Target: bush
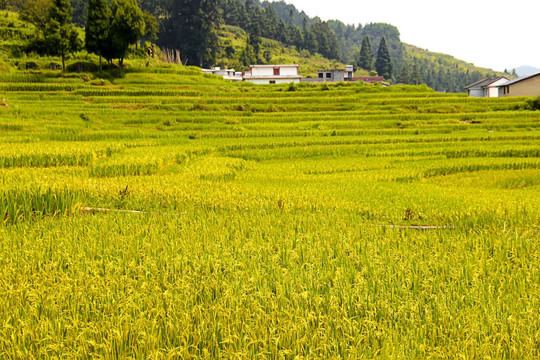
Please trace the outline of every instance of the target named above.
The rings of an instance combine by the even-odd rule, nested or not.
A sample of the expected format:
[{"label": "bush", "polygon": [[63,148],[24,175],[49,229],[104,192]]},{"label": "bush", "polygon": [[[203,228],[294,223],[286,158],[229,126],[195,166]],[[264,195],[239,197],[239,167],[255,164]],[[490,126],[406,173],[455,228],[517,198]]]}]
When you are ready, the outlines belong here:
[{"label": "bush", "polygon": [[537,111],[535,110],[540,110],[540,96],[537,97],[533,99],[530,99],[526,101],[526,109],[528,110]]}]

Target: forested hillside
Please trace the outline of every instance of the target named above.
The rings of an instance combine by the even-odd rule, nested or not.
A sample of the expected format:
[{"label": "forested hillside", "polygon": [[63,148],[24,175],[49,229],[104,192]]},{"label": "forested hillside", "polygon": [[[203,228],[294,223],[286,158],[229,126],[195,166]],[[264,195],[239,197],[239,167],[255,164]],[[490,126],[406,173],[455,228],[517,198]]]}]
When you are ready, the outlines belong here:
[{"label": "forested hillside", "polygon": [[[179,50],[182,63],[204,67],[222,64],[244,69],[255,63],[263,64],[272,63],[279,59],[312,64],[309,59],[322,57],[327,59],[316,64],[352,64],[365,73],[379,74],[392,83],[417,84],[424,83],[438,91],[461,92],[465,86],[484,77],[497,75],[493,70],[479,68],[447,55],[429,52],[401,42],[399,30],[394,25],[378,23],[348,25],[338,20],[324,21],[317,17],[312,18],[284,1],[273,2],[254,0],[214,0],[192,1],[164,0],[138,0],[138,4],[144,15],[145,31],[141,33],[141,39],[155,42],[160,48]],[[39,29],[44,20],[48,5],[53,0],[1,0],[0,7],[19,10],[24,18],[35,24]],[[81,27],[87,26],[88,6],[89,0],[71,0],[73,23]],[[113,0],[110,5],[126,3],[134,0]],[[34,46],[29,50],[40,52],[41,48]],[[226,34],[236,33],[230,38]],[[308,66],[310,75],[314,71]],[[279,53],[287,56],[277,57]]]}]

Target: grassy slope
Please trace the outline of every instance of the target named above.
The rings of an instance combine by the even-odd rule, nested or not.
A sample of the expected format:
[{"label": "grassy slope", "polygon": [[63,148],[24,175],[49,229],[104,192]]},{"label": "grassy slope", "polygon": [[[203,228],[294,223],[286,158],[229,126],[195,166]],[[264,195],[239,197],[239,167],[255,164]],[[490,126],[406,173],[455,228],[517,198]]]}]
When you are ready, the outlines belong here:
[{"label": "grassy slope", "polygon": [[[333,69],[337,68],[344,69],[345,65],[334,60],[327,59],[318,54],[312,55],[307,51],[299,51],[293,47],[283,47],[278,41],[262,38],[261,55],[267,50],[271,52],[271,59],[267,62],[261,58],[261,63],[274,64],[300,64],[300,73],[305,77],[309,76],[314,77],[318,76],[317,70],[324,69]],[[217,59],[217,63],[222,63],[231,68],[240,69],[246,69],[237,59],[242,50],[245,46],[247,39],[247,35],[245,31],[240,28],[231,26],[224,26],[219,34],[221,43],[223,47],[231,45],[235,50],[235,55],[233,59],[229,59],[225,57],[221,57]],[[357,74],[364,74],[362,71]]]},{"label": "grassy slope", "polygon": [[[34,31],[33,26],[18,19],[18,14],[6,11],[1,11],[0,16],[0,69],[6,70],[10,67],[22,67],[26,61],[33,61],[41,63],[44,67],[47,63],[59,61],[55,57],[47,58],[38,58],[31,56],[25,56],[19,52],[26,40],[30,38]],[[271,52],[271,58],[268,64],[297,63],[301,65],[301,74],[305,77],[316,77],[318,69],[327,69],[344,68],[345,64],[332,60],[327,59],[318,54],[313,55],[306,51],[299,51],[293,47],[283,47],[278,41],[262,38],[261,55],[267,50]],[[220,41],[224,48],[230,45],[236,50],[233,58],[229,59],[223,54],[216,60],[220,64],[243,71],[247,68],[239,63],[238,57],[247,42],[247,35],[245,31],[237,27],[229,26],[224,26],[219,34]],[[444,54],[429,52],[411,45],[405,44],[405,59],[419,58],[427,60],[431,63],[438,63],[445,69],[458,67],[471,71],[477,71],[486,75],[493,72],[488,69],[478,68],[473,65]],[[78,61],[86,61],[97,62],[95,56],[84,53],[74,55]],[[369,76],[368,72],[359,69],[354,75],[359,76]],[[24,57],[19,59],[10,57],[13,53]],[[261,63],[266,63],[261,56]]]},{"label": "grassy slope", "polygon": [[[310,76],[313,77],[317,76],[317,70],[324,69],[344,68],[345,65],[334,60],[327,59],[318,54],[312,55],[307,51],[299,51],[292,47],[284,47],[277,41],[263,38],[261,54],[266,50],[271,51],[272,57],[268,64],[291,63],[299,63],[301,66],[301,72],[304,77]],[[493,70],[479,67],[445,54],[432,52],[417,47],[412,45],[404,44],[404,58],[410,61],[415,58],[425,60],[432,64],[436,64],[435,69],[443,68],[445,70],[459,68],[465,71],[474,72],[479,72],[482,76],[495,75]],[[221,43],[224,48],[230,45],[234,47],[235,51],[235,56],[231,59],[226,58],[223,53],[217,61],[231,68],[241,69],[245,69],[237,59],[242,50],[245,46],[247,39],[247,35],[245,31],[237,27],[229,26],[224,26],[219,34]],[[360,70],[355,73],[356,76],[368,76],[370,73]],[[261,64],[266,62],[261,59]],[[395,69],[398,73],[400,69]]]}]

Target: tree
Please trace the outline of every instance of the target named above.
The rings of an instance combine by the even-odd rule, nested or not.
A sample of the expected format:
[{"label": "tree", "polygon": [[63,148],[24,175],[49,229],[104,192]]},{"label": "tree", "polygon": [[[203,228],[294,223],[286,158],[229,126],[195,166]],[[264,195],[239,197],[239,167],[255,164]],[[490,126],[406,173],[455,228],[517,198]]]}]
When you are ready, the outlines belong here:
[{"label": "tree", "polygon": [[47,20],[44,31],[44,37],[47,54],[61,56],[62,60],[62,68],[65,72],[65,57],[71,52],[79,50],[82,46],[75,27],[71,22],[72,10],[70,0],[52,0],[49,10]]},{"label": "tree", "polygon": [[[108,43],[112,47],[108,53],[108,56],[119,57],[119,64],[122,68],[126,52],[129,46],[136,43],[144,33],[145,26],[143,14],[135,0],[111,0],[111,22],[109,32],[109,39]],[[114,57],[108,58],[110,60]]]},{"label": "tree", "polygon": [[415,64],[414,63],[413,68],[411,75],[411,84],[417,85],[422,83],[422,76],[420,72],[417,64]]},{"label": "tree", "polygon": [[102,71],[102,55],[106,50],[105,45],[109,36],[109,32],[111,12],[107,4],[107,0],[89,0],[88,5],[88,14],[85,31],[85,47],[88,52],[99,55],[100,71]]},{"label": "tree", "polygon": [[240,54],[240,58],[239,59],[242,64],[246,67],[250,65],[258,63],[257,62],[257,58],[254,51],[253,47],[248,42],[245,47]]},{"label": "tree", "polygon": [[377,57],[375,65],[376,70],[378,74],[388,80],[392,78],[392,63],[384,35],[381,40],[377,54]]},{"label": "tree", "polygon": [[281,19],[278,24],[277,31],[277,40],[286,45],[287,45],[291,42],[289,34],[290,35],[288,31],[287,26],[283,20],[284,19]]},{"label": "tree", "polygon": [[82,27],[84,27],[88,14],[88,10],[89,0],[71,0],[71,4],[73,9],[72,18],[72,22],[76,25]]},{"label": "tree", "polygon": [[274,9],[270,4],[265,10],[261,20],[263,26],[262,31],[265,37],[274,39],[277,33],[278,23]]},{"label": "tree", "polygon": [[396,82],[400,84],[409,84],[411,79],[411,77],[408,66],[405,63],[402,67],[402,68],[396,79]]},{"label": "tree", "polygon": [[258,58],[260,53],[262,40],[261,39],[261,31],[260,26],[258,22],[254,22],[250,29],[250,30],[248,34],[248,44],[252,46],[255,54],[255,57]]},{"label": "tree", "polygon": [[225,23],[229,25],[238,26],[242,28],[246,28],[246,22],[248,18],[244,4],[239,0],[223,0],[223,9],[227,9],[223,13],[223,19]]},{"label": "tree", "polygon": [[216,33],[220,26],[222,21],[219,5],[221,4],[221,0],[165,0],[163,8],[164,14],[160,17],[162,20],[162,25],[160,33],[159,44],[164,47],[179,49],[182,57],[186,63],[199,66],[209,66],[213,65],[220,47]]},{"label": "tree", "polygon": [[369,71],[373,69],[373,63],[374,59],[371,50],[371,44],[369,36],[365,36],[363,39],[360,52],[358,63],[357,62],[358,66],[359,67],[365,70]]},{"label": "tree", "polygon": [[245,9],[247,13],[248,16],[252,16],[256,13],[258,9],[254,1],[252,0],[246,0],[245,3]]},{"label": "tree", "polygon": [[301,30],[296,25],[292,24],[288,26],[288,28],[290,43],[295,46],[299,49],[301,48],[304,42],[304,39]]},{"label": "tree", "polygon": [[27,21],[35,25],[39,32],[44,32],[48,20],[49,12],[49,8],[51,5],[51,0],[29,0],[23,2],[15,8],[20,8],[20,16],[22,20]]},{"label": "tree", "polygon": [[157,19],[153,14],[146,10],[143,11],[143,15],[145,26],[145,30],[143,35],[146,40],[152,41],[157,40],[158,36],[157,35],[159,31],[159,23]]},{"label": "tree", "polygon": [[316,38],[314,33],[310,30],[309,29],[305,31],[304,32],[304,42],[303,47],[308,50],[311,54],[316,54],[314,53],[318,52],[319,46]]},{"label": "tree", "polygon": [[329,26],[327,22],[321,22],[319,21],[313,25],[311,29],[317,41],[318,47],[318,52],[325,57],[329,59],[338,59],[340,51],[339,46],[339,42],[335,33]]}]

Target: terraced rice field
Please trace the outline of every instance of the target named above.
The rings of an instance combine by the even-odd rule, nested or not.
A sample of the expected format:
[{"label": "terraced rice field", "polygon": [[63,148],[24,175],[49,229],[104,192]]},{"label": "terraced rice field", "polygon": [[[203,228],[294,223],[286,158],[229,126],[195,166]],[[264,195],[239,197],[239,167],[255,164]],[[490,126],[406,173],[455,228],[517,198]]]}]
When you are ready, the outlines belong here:
[{"label": "terraced rice field", "polygon": [[532,359],[540,356],[540,112],[523,110],[525,98],[475,99],[459,94],[438,94],[425,87],[380,87],[355,84],[282,86],[231,84],[189,68],[130,69],[126,76],[111,83],[86,77],[60,77],[56,74],[0,74],[0,94],[7,106],[0,106],[0,258],[0,358],[119,358],[148,359],[203,358],[348,359],[371,358],[463,358]]}]

